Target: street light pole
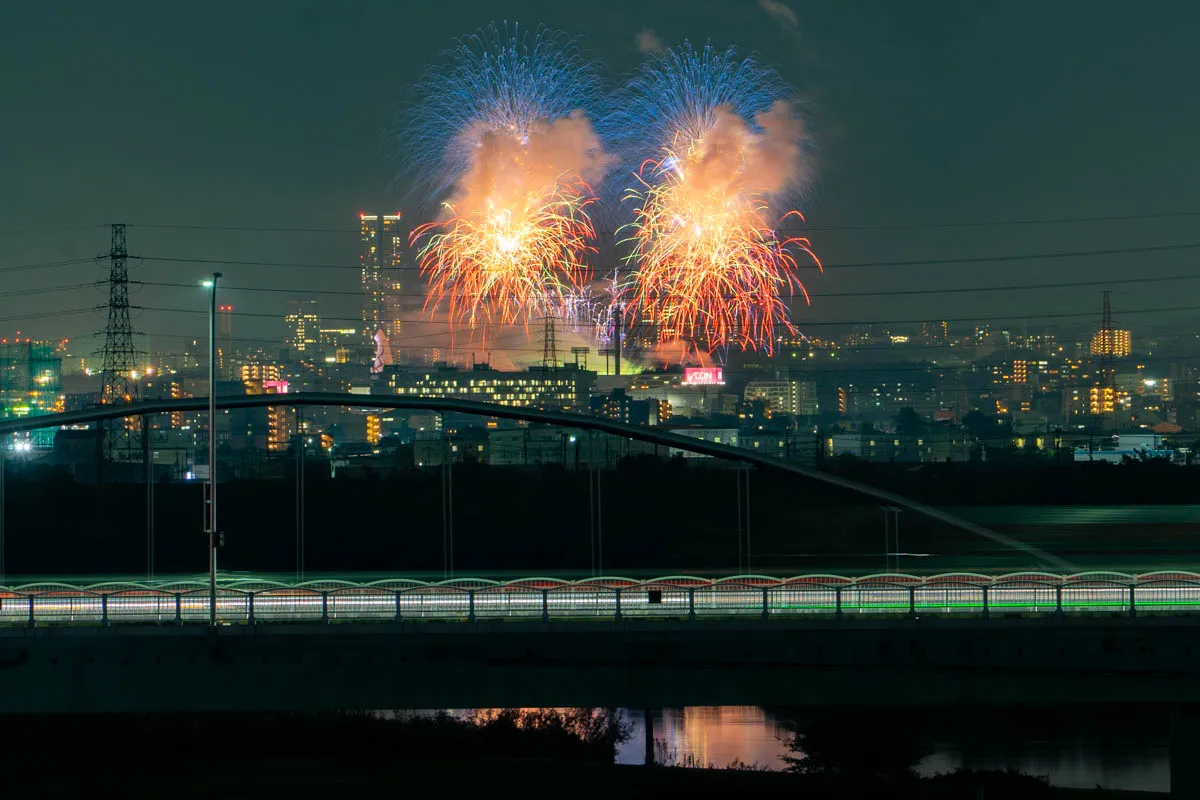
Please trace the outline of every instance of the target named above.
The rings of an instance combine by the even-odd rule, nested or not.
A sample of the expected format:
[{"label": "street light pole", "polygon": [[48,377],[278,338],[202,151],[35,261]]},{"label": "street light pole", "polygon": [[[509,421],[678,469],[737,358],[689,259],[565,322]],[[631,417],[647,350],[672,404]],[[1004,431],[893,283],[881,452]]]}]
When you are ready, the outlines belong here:
[{"label": "street light pole", "polygon": [[217,530],[216,400],[216,305],[217,283],[222,276],[221,272],[214,272],[210,280],[204,281],[203,285],[210,290],[209,327],[209,407],[208,411],[209,477],[208,529],[209,539],[209,580],[210,608],[209,620],[211,628],[217,625],[216,600],[216,578],[218,537]]},{"label": "street light pole", "polygon": [[6,508],[4,483],[5,477],[6,461],[4,448],[6,443],[0,438],[0,583],[3,583],[5,576],[5,514]]}]

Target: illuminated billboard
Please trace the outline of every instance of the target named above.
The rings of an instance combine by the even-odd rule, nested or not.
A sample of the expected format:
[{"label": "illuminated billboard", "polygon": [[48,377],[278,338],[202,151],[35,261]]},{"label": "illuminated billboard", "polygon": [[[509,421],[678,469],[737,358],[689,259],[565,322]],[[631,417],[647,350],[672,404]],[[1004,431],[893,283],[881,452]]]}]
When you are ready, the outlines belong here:
[{"label": "illuminated billboard", "polygon": [[694,386],[715,386],[724,385],[723,374],[723,367],[685,367],[685,376],[683,381],[683,385]]}]

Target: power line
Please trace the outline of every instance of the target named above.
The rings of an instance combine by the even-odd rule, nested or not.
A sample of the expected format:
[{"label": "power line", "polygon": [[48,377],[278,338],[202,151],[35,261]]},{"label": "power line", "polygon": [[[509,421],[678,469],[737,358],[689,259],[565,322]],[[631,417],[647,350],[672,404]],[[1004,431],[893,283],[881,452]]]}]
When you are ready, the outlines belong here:
[{"label": "power line", "polygon": [[[999,321],[1011,321],[1095,317],[1095,310],[1041,314],[957,317],[941,317],[939,321],[958,323],[968,322],[989,324]],[[896,325],[928,323],[929,317],[915,319],[838,320],[820,321],[802,321],[794,324],[801,328],[835,326]],[[1200,311],[1200,305],[1186,305],[1122,310],[1122,316],[1142,314],[1159,314],[1188,311]],[[208,314],[204,309],[158,307],[154,306],[135,306],[140,310],[153,312],[197,314]],[[425,318],[396,319],[399,323],[462,325],[456,320]],[[232,311],[235,316],[279,319],[281,315],[262,312],[244,312]],[[486,326],[519,328],[526,327],[519,324],[489,322],[479,323],[476,327]],[[361,317],[322,316],[322,319],[334,321],[361,321]]]},{"label": "power line", "polygon": [[[909,267],[974,264],[1112,256],[1184,251],[1200,249],[1200,242],[1175,244],[1089,250],[1052,251],[1030,253],[950,258],[857,262],[823,265],[823,270],[891,267]],[[141,260],[157,261],[167,263],[185,263],[211,265],[267,267],[301,269],[335,269],[361,271],[361,265],[342,264],[264,261],[158,256],[137,256]],[[390,267],[391,271],[413,271],[421,269],[416,265]],[[816,270],[815,266],[807,269]]]},{"label": "power line", "polygon": [[[935,355],[941,354],[950,357],[957,357],[961,351],[968,349],[970,345],[929,344],[914,342],[895,344],[889,343],[843,344],[833,348],[814,346],[810,349],[815,353],[830,353],[840,356],[883,351],[891,351],[900,356],[916,356],[916,351],[935,350]],[[447,336],[446,331],[436,331],[428,333],[407,335],[396,340],[401,346],[421,340]],[[181,333],[149,332],[143,335],[201,341],[206,337],[202,333],[188,334]],[[255,337],[234,337],[230,341],[279,344],[284,341],[284,337],[259,336]],[[1146,337],[1161,340],[1183,339],[1190,340],[1200,338],[1190,334],[1169,334],[1164,336]],[[998,345],[1013,352],[1022,352],[1032,348],[1016,345]],[[479,346],[488,350],[524,350],[524,347],[503,348],[485,344]],[[1161,352],[1148,357],[1156,358],[1173,357],[1175,353]],[[806,361],[811,364],[821,360],[819,356]],[[537,343],[530,336],[528,340],[532,346]],[[936,360],[926,356],[918,356],[924,360]],[[466,345],[472,344],[472,340],[468,338]],[[1196,351],[1196,357],[1200,358],[1200,351]],[[1066,352],[1061,357],[1071,357]]]},{"label": "power line", "polygon": [[53,233],[58,234],[88,230],[94,230],[109,227],[101,223],[92,225],[83,225],[71,227],[55,226],[0,230],[0,238],[6,238],[24,235],[30,235],[48,233]]},{"label": "power line", "polygon": [[[934,381],[940,376],[969,372],[988,374],[987,370],[979,367],[980,363],[992,364],[996,355],[961,363],[947,364],[927,359],[922,361],[882,364],[859,364],[842,361],[830,362],[819,362],[812,360],[791,364],[796,370],[791,376],[800,378],[833,375],[841,377],[866,376],[886,381],[892,375],[923,375]],[[488,347],[480,349],[490,353],[518,353],[527,355],[531,364],[539,360],[540,349],[535,341],[524,347]],[[1173,353],[1156,354],[1155,359],[1188,364],[1200,363],[1200,353]],[[249,345],[281,345],[278,339],[246,337],[234,337],[231,341]],[[203,346],[202,337],[156,332],[148,332],[148,336],[158,339],[191,339]],[[753,369],[725,366],[726,376],[757,374]],[[665,363],[651,354],[642,354],[640,361],[652,363]],[[156,356],[183,356],[185,352],[156,352]],[[1025,384],[1031,388],[1037,388],[1036,380]],[[1045,359],[1053,366],[1059,363],[1056,359]],[[420,369],[423,365],[409,364],[410,369]],[[1011,387],[1020,384],[1004,384]]]},{"label": "power line", "polygon": [[[1094,315],[1091,311],[992,317],[976,315],[969,317],[950,317],[938,321],[961,323],[990,324],[1008,321],[1084,318]],[[800,331],[817,327],[840,326],[850,327],[919,324],[930,321],[924,318],[903,320],[851,320],[797,321],[797,327]],[[29,313],[0,318],[0,322],[70,315],[95,311],[95,308],[79,308],[50,312]],[[1122,312],[1128,315],[1159,314],[1200,310],[1200,306],[1183,306],[1131,309]],[[132,306],[132,308],[157,313],[173,313],[200,314],[208,312],[201,309],[175,308],[152,306]],[[496,322],[480,322],[475,329],[485,336],[487,329],[525,330],[525,325]],[[421,325],[433,324],[442,325],[461,324],[451,320],[421,317],[401,319],[401,323]],[[234,311],[237,316],[279,320],[280,316],[273,313]],[[842,351],[872,348],[895,348],[895,344],[881,343],[877,345],[848,345],[840,347]],[[1149,337],[1154,339],[1197,338],[1191,334],[1169,332]],[[322,316],[325,320],[341,322],[358,322],[360,317]],[[909,350],[940,346],[909,342],[901,345]],[[180,333],[180,338],[189,339],[198,337]],[[78,288],[91,287],[95,284],[77,284]],[[473,335],[464,325],[463,334],[469,336]],[[440,336],[441,331],[427,336]],[[281,341],[265,338],[260,341]],[[65,287],[50,287],[56,291]],[[416,335],[422,339],[426,335]]]},{"label": "power line", "polygon": [[362,235],[360,229],[322,227],[318,226],[307,227],[273,226],[208,225],[185,224],[137,224],[129,227],[147,229],[170,230],[191,230],[221,232],[225,231],[248,232],[321,233]]},{"label": "power line", "polygon": [[[840,362],[830,363],[809,361],[796,363],[792,377],[835,375],[840,376],[865,375],[881,377],[898,374],[924,374],[932,380],[941,376],[972,372],[982,375],[990,375],[989,370],[979,367],[981,363],[991,364],[1004,363],[1004,358],[989,357],[965,363],[947,364],[929,360],[884,364],[865,364]],[[540,363],[541,352],[537,343],[530,343],[528,347],[489,347],[476,350],[476,352],[499,353],[517,353],[527,355],[531,364]],[[1168,353],[1161,358],[1177,363],[1192,364],[1200,363],[1200,354]],[[274,340],[240,337],[230,340],[242,344],[279,346],[279,342]],[[726,375],[760,375],[754,369],[725,365]],[[147,334],[155,338],[187,339],[179,335],[152,332]],[[651,363],[666,363],[650,354],[642,354],[638,360]],[[156,352],[154,356],[181,356],[183,352]],[[1053,368],[1061,362],[1051,359],[1043,359],[1048,361],[1048,368]],[[1036,382],[1032,378],[1027,385],[1036,386]],[[409,368],[421,368],[416,364],[409,364]]]},{"label": "power line", "polygon": [[99,288],[102,282],[94,281],[93,282],[37,288],[0,291],[0,298],[7,297],[31,295],[58,292],[63,292],[89,288],[94,289]]},{"label": "power line", "polygon": [[[1022,291],[1116,285],[1159,283],[1194,280],[1200,280],[1200,273],[1178,275],[1121,279],[974,287],[958,287],[881,291],[819,292],[810,291],[809,295],[814,298],[897,296],[998,292],[1003,291]],[[222,291],[235,291],[277,293],[296,295],[318,295],[362,297],[362,290],[300,290],[290,287],[269,287],[225,286]],[[136,281],[139,285],[159,287],[194,289],[194,284],[164,282]],[[422,293],[388,293],[391,297],[424,298],[429,295]]]},{"label": "power line", "polygon": [[13,272],[67,266],[88,263],[95,263],[98,257],[85,257],[78,258],[41,262],[19,265],[0,267],[0,272]]},{"label": "power line", "polygon": [[[842,225],[801,225],[806,231],[833,232],[975,228],[984,227],[1037,226],[1046,225],[1176,219],[1200,217],[1200,211],[1184,211],[1152,213],[1085,216],[1050,217],[942,222],[875,223]],[[361,229],[318,226],[263,226],[144,223],[130,226],[138,228],[168,230],[310,233],[353,235],[361,235]],[[600,231],[601,234],[613,235],[614,231]]]},{"label": "power line", "polygon": [[1169,212],[1138,214],[1028,218],[1002,220],[986,220],[951,222],[876,224],[829,226],[805,226],[806,230],[824,232],[923,229],[955,229],[959,228],[1037,226],[1041,225],[1156,220],[1200,217],[1200,211],[1176,211]]},{"label": "power line", "polygon": [[50,316],[65,316],[86,313],[96,313],[98,309],[94,306],[84,308],[68,309],[52,312],[50,315],[45,312],[35,312],[23,314],[0,317],[0,322],[21,321],[31,319],[44,319]]},{"label": "power line", "polygon": [[929,295],[984,292],[1042,290],[1049,289],[1076,288],[1095,286],[1160,283],[1200,279],[1200,274],[1188,274],[1156,277],[1147,277],[1111,280],[1099,280],[985,287],[974,288],[970,287],[958,287],[883,291],[808,293],[814,298],[894,296]]}]

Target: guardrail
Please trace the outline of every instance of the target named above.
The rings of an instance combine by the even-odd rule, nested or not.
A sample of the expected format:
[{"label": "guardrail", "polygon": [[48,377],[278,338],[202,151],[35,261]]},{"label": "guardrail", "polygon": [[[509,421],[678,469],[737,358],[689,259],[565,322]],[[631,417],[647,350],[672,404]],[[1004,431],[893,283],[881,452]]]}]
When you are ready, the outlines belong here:
[{"label": "guardrail", "polygon": [[[576,581],[534,577],[505,582],[466,578],[435,582],[397,579],[362,583],[328,580],[290,584],[261,580],[221,581],[216,594],[218,620],[223,624],[311,622],[415,621],[689,619],[741,617],[777,618],[934,615],[987,617],[1021,615],[1181,613],[1200,613],[1200,574],[1176,571],[1134,575],[1111,572],[1092,572],[1063,576],[1033,572],[996,576],[960,573],[923,577],[900,574],[883,574],[854,578],[832,575],[811,575],[782,578],[753,574],[720,579],[674,576],[643,580],[607,576]],[[78,586],[62,583],[42,583],[0,588],[0,626],[152,624],[208,624],[210,587],[198,581],[152,583],[116,582]]]}]

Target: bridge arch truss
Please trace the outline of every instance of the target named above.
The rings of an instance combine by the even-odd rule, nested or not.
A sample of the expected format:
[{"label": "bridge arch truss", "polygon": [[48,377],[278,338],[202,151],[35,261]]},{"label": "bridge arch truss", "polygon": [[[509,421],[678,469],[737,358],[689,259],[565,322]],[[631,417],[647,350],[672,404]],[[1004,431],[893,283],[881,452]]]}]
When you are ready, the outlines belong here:
[{"label": "bridge arch truss", "polygon": [[[1008,548],[1025,552],[1047,565],[1064,572],[1072,571],[1072,565],[1056,556],[969,521],[897,494],[815,469],[770,457],[744,448],[707,441],[648,426],[637,426],[603,418],[550,410],[519,407],[455,398],[416,397],[316,392],[302,392],[288,395],[238,395],[218,397],[216,403],[219,410],[254,408],[283,405],[292,407],[331,406],[395,410],[414,410],[461,414],[546,424],[597,432],[742,463],[789,474],[872,499],[940,522],[967,533],[989,539]],[[208,397],[150,400],[16,420],[0,421],[0,436],[40,429],[102,422],[107,420],[168,414],[174,412],[202,412],[208,409]]]}]

